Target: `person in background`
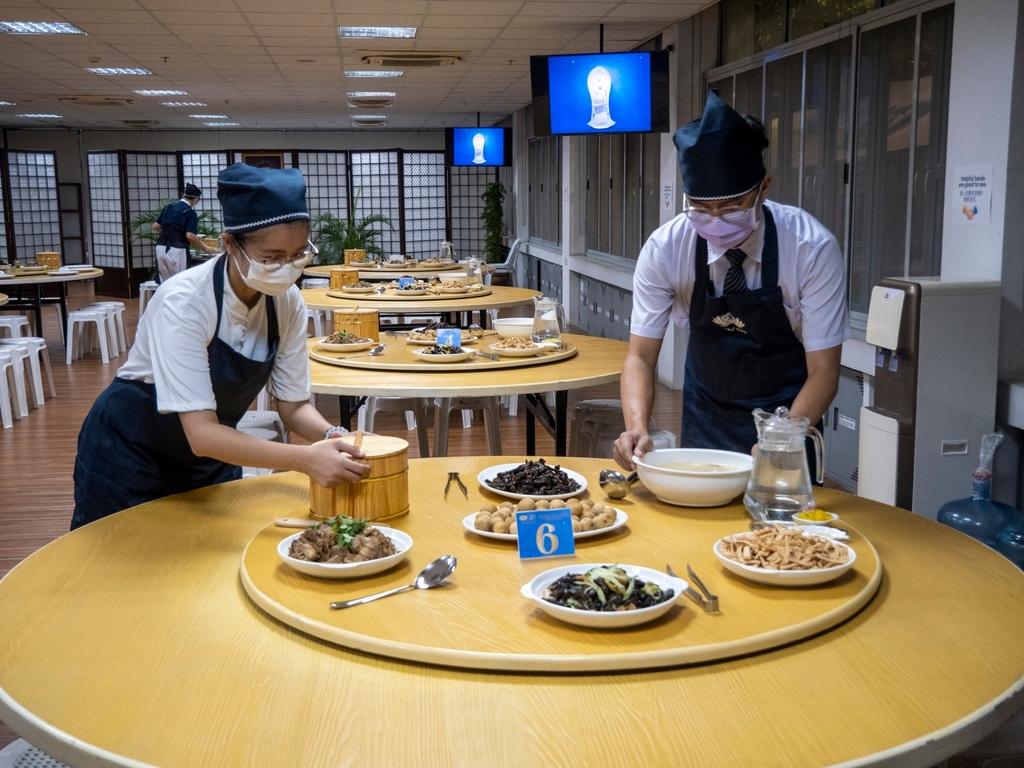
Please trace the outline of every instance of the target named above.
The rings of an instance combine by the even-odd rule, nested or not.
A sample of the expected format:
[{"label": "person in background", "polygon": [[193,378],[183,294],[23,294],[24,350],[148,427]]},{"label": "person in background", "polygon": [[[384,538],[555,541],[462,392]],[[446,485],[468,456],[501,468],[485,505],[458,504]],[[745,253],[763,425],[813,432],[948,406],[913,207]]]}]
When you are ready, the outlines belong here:
[{"label": "person in background", "polygon": [[657,362],[668,321],[690,329],[685,368],[680,447],[720,449],[748,453],[757,445],[757,435],[751,411],[759,407],[769,412],[781,405],[817,424],[837,392],[842,342],[849,337],[842,254],[835,237],[805,211],[765,200],[772,183],[761,156],[768,143],[764,126],[754,118],[741,116],[711,91],[700,120],[680,128],[674,136],[685,195],[683,213],[653,233],[640,252],[634,276],[630,344],[620,382],[626,429],[615,442],[614,457],[626,469],[653,447],[647,430],[654,399]]},{"label": "person in background", "polygon": [[206,246],[198,235],[198,217],[194,209],[202,194],[202,190],[192,183],[186,183],[183,198],[164,207],[157,221],[152,226],[159,236],[156,249],[159,282],[165,281],[175,274],[185,270],[188,250],[190,243],[205,254],[212,254],[216,250]]},{"label": "person in background", "polygon": [[[365,455],[355,447],[335,437],[346,431],[328,423],[310,403],[310,374],[306,343],[307,311],[296,282],[316,252],[309,239],[309,221],[303,177],[298,169],[264,170],[237,163],[221,171],[217,192],[224,211],[224,255],[172,277],[156,292],[139,324],[135,343],[113,382],[96,400],[81,429],[74,472],[75,496],[72,530],[123,509],[166,496],[241,478],[241,465],[304,472],[325,487],[359,480],[370,466],[357,460]],[[235,429],[237,423],[265,385],[278,402],[278,411],[288,430],[315,444],[295,445],[263,441]]]}]

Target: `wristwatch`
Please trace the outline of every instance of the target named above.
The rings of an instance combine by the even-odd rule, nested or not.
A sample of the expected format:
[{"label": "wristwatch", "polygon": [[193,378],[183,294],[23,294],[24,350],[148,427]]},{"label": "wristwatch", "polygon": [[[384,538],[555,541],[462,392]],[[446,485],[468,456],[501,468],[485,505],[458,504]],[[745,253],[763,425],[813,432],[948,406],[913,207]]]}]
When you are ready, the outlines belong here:
[{"label": "wristwatch", "polygon": [[348,430],[340,426],[333,426],[328,428],[324,434],[324,440],[330,439],[333,437],[340,436],[348,433]]}]

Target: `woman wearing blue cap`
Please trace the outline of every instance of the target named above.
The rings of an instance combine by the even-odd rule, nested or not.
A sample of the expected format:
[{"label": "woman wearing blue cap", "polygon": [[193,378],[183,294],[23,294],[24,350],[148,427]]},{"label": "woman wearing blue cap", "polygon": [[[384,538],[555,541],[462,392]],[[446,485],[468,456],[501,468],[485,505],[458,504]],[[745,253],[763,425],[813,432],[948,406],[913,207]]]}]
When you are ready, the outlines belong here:
[{"label": "woman wearing blue cap", "polygon": [[198,215],[193,211],[202,194],[202,189],[191,183],[187,183],[181,199],[165,206],[157,220],[152,226],[153,230],[159,234],[156,249],[156,257],[159,281],[162,282],[186,268],[188,246],[192,245],[204,253],[214,253],[213,249],[205,245],[198,235]]},{"label": "woman wearing blue cap", "polygon": [[155,295],[140,322],[135,343],[124,366],[94,404],[81,429],[74,475],[76,504],[72,524],[73,529],[120,510],[169,495],[240,478],[242,465],[303,471],[325,486],[359,480],[369,467],[357,460],[365,454],[339,439],[304,446],[261,441],[234,428],[264,386],[278,399],[278,411],[288,429],[310,441],[319,441],[344,431],[331,425],[309,404],[310,380],[306,341],[307,311],[295,283],[313,255],[303,177],[297,169],[277,170],[259,169],[238,163],[220,172],[218,194],[224,213],[224,254],[199,267],[174,275]]},{"label": "woman wearing blue cap", "polygon": [[849,336],[842,255],[834,236],[805,211],[765,200],[771,183],[761,156],[768,144],[763,125],[751,118],[743,118],[711,91],[701,119],[678,130],[675,137],[685,197],[683,213],[653,233],[642,250],[635,270],[630,345],[624,367],[621,388],[626,430],[615,443],[615,460],[626,469],[653,446],[647,430],[654,399],[655,370],[668,321],[690,329],[684,377],[681,446],[750,452],[758,441],[751,410],[784,407],[817,423],[837,392],[842,342]]}]

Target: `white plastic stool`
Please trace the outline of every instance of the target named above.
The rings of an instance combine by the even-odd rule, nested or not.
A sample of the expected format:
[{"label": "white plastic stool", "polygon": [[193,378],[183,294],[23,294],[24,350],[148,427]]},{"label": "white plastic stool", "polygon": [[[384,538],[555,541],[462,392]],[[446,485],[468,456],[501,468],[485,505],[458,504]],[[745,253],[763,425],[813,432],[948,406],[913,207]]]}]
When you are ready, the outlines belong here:
[{"label": "white plastic stool", "polygon": [[150,299],[160,285],[154,281],[147,281],[139,284],[139,318],[144,313]]},{"label": "white plastic stool", "polygon": [[[325,317],[328,312],[327,310],[307,309],[307,319],[312,319],[314,324],[314,333],[317,338],[321,338],[325,336]],[[333,327],[331,331],[333,334]]]},{"label": "white plastic stool", "polygon": [[104,364],[109,363],[110,359],[107,343],[108,334],[106,313],[97,311],[80,310],[68,313],[67,318],[66,349],[66,364],[70,365],[73,358],[81,358],[87,342],[89,351],[92,349],[92,342],[88,341],[91,337],[87,324],[91,323],[95,324],[96,337],[98,341],[101,353],[101,359]]},{"label": "white plastic stool", "polygon": [[24,336],[29,332],[30,325],[28,319],[23,315],[0,315],[0,328],[6,328],[11,337]]},{"label": "white plastic stool", "polygon": [[[239,431],[258,439],[274,442],[281,442],[277,432],[271,429],[244,426],[240,423],[238,427]],[[271,474],[273,470],[269,468],[243,467],[243,478],[248,478]]]},{"label": "white plastic stool", "polygon": [[489,454],[493,456],[502,456],[500,429],[500,409],[498,397],[471,397],[437,398],[434,419],[434,457],[447,457],[448,439],[448,430],[450,413],[455,410],[482,410],[484,414],[484,422]]},{"label": "white plastic stool", "polygon": [[28,414],[25,380],[25,362],[29,356],[28,350],[23,347],[15,346],[6,347],[0,352],[6,360],[10,360],[10,369],[7,374],[9,381],[8,398],[12,404],[13,418],[20,419],[25,418]]},{"label": "white plastic stool", "polygon": [[277,411],[267,410],[262,411],[256,410],[251,410],[244,413],[238,424],[238,429],[249,434],[254,429],[274,431],[278,437],[277,442],[288,443],[289,433]]},{"label": "white plastic stool", "polygon": [[0,418],[4,429],[13,427],[11,400],[11,393],[14,387],[14,365],[11,355],[0,351]]},{"label": "white plastic stool", "polygon": [[0,768],[68,768],[70,767],[46,754],[23,739],[18,739],[0,750]]},{"label": "white plastic stool", "polygon": [[33,389],[33,398],[35,406],[38,407],[44,403],[40,363],[40,359],[46,370],[51,396],[55,398],[56,394],[47,346],[44,339],[37,337],[19,337],[11,339],[0,339],[0,349],[15,346],[22,347],[28,350],[29,374]]},{"label": "white plastic stool", "polygon": [[108,349],[111,357],[116,357],[120,355],[121,347],[120,349],[119,338],[116,328],[116,308],[109,305],[93,304],[82,308],[82,311],[88,311],[102,313],[105,318],[105,326],[108,337]]},{"label": "white plastic stool", "polygon": [[376,413],[383,411],[393,411],[406,412],[407,428],[416,430],[420,458],[429,458],[430,454],[429,446],[427,401],[422,398],[367,397],[366,408],[362,429],[373,433]]},{"label": "white plastic stool", "polygon": [[128,348],[127,336],[124,323],[125,303],[116,301],[107,301],[103,302],[97,302],[81,309],[91,310],[95,308],[113,310],[113,326],[110,331],[112,332],[116,329],[117,337],[120,349],[127,352]]}]

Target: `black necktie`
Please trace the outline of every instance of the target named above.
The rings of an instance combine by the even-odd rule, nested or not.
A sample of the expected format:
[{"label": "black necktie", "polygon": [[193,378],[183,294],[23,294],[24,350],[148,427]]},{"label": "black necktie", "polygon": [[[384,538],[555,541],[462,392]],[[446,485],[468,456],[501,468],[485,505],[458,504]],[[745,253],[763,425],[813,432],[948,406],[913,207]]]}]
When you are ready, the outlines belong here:
[{"label": "black necktie", "polygon": [[730,264],[730,266],[725,277],[723,288],[723,295],[728,295],[740,293],[746,291],[748,287],[743,271],[742,266],[747,256],[745,252],[737,248],[727,250],[725,256]]}]

